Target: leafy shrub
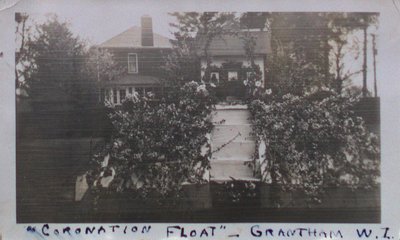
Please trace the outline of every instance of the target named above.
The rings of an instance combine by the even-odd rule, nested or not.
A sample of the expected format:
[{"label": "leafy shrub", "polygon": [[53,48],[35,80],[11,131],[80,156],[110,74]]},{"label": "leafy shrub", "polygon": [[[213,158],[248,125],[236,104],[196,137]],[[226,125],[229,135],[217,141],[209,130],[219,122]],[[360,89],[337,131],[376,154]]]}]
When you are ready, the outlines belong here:
[{"label": "leafy shrub", "polygon": [[254,182],[246,181],[238,181],[232,180],[234,181],[225,182],[223,185],[223,189],[225,194],[227,194],[229,200],[233,203],[241,203],[247,201],[245,200],[253,199],[257,196],[256,185]]},{"label": "leafy shrub", "polygon": [[211,191],[213,195],[213,205],[218,208],[239,206],[242,207],[254,207],[259,203],[260,191],[258,182],[239,180],[232,179],[232,180],[219,183],[214,181],[211,185]]},{"label": "leafy shrub", "polygon": [[[212,124],[209,118],[212,108],[212,101],[205,86],[191,81],[183,86],[167,99],[159,101],[153,101],[151,96],[140,96],[136,94],[128,96],[121,106],[113,108],[110,115],[115,131],[112,138],[111,144],[96,155],[93,160],[93,166],[88,173],[89,182],[96,188],[108,187],[107,191],[124,192],[133,192],[137,197],[155,196],[161,198],[178,195],[184,182],[198,183],[203,181],[203,175],[209,167],[209,156],[208,135],[211,131]],[[107,177],[111,179],[110,185],[104,184]]]},{"label": "leafy shrub", "polygon": [[328,187],[346,186],[353,189],[366,188],[371,188],[377,185],[379,180],[379,160],[380,150],[378,137],[367,130],[363,120],[350,111],[357,99],[346,98],[331,92],[321,92],[301,97],[288,94],[284,95],[282,99],[269,101],[269,105],[259,100],[254,100],[250,105],[255,136],[266,143],[265,157],[261,161],[261,173],[263,181],[270,183],[280,191],[292,191],[299,190],[304,191],[310,201],[320,202],[321,196]]}]

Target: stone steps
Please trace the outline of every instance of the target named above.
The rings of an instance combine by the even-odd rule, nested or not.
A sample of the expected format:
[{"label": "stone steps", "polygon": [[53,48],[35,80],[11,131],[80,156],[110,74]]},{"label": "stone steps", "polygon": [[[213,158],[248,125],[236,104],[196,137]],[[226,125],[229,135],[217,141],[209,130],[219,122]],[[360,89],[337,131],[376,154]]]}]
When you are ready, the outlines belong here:
[{"label": "stone steps", "polygon": [[227,124],[221,125],[215,125],[213,131],[211,135],[212,140],[218,142],[226,142],[232,140],[234,137],[236,142],[254,141],[254,137],[251,135],[252,129],[251,125],[225,125]]},{"label": "stone steps", "polygon": [[249,125],[249,119],[250,115],[249,111],[245,108],[241,108],[235,109],[231,108],[227,109],[218,109],[218,106],[215,111],[212,114],[212,120],[215,124],[228,125]]},{"label": "stone steps", "polygon": [[245,141],[241,142],[231,142],[225,146],[222,145],[227,143],[225,142],[212,142],[212,151],[216,151],[219,147],[220,148],[218,151],[213,153],[212,156],[212,160],[215,159],[237,159],[248,160],[252,159],[253,153],[254,155],[255,146],[255,142],[253,141],[249,141],[243,142]]},{"label": "stone steps", "polygon": [[212,121],[214,122],[215,126],[211,134],[211,144],[213,153],[210,162],[211,166],[210,173],[210,181],[229,181],[233,179],[240,180],[249,180],[253,181],[258,179],[253,177],[253,169],[245,164],[252,160],[255,149],[255,144],[254,137],[251,135],[252,127],[249,120],[250,114],[245,105],[224,105],[226,106],[217,105],[215,110],[212,114]]},{"label": "stone steps", "polygon": [[252,168],[246,165],[246,161],[235,159],[237,160],[216,160],[210,162],[211,166],[210,179],[212,181],[228,181],[232,180],[232,178],[236,180],[253,180],[251,181],[257,180],[257,179],[253,177],[253,172]]}]

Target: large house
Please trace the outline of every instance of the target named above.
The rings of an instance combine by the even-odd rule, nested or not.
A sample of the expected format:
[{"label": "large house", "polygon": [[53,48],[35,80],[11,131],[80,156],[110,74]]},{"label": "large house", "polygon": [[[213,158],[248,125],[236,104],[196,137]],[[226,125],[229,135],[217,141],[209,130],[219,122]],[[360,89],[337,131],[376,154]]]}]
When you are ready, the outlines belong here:
[{"label": "large house", "polygon": [[113,81],[106,81],[101,83],[100,92],[100,101],[107,100],[116,105],[120,104],[125,97],[135,91],[141,94],[152,92],[159,95],[163,90],[162,85],[162,68],[165,58],[171,50],[172,46],[168,38],[159,34],[153,32],[152,23],[152,18],[146,15],[141,18],[141,27],[134,26],[119,34],[99,45],[99,49],[105,49],[112,53],[119,66],[125,69],[123,75],[119,78]]},{"label": "large house", "polygon": [[[107,100],[116,105],[120,104],[125,96],[135,91],[141,94],[148,92],[159,94],[163,92],[163,88],[161,83],[163,79],[162,67],[165,62],[165,57],[170,53],[172,46],[169,38],[153,32],[152,25],[152,20],[150,16],[143,16],[141,19],[141,27],[134,26],[104,42],[98,46],[101,49],[105,49],[112,53],[119,66],[125,68],[124,74],[119,78],[113,81],[105,81],[100,84],[100,93],[99,100],[103,102]],[[239,35],[235,35],[225,34],[214,39],[211,43],[208,52],[212,58],[211,73],[211,80],[222,89],[224,96],[234,95],[237,90],[237,86],[244,87],[243,81],[249,78],[252,71],[251,64],[245,53],[243,36]],[[262,83],[264,87],[269,78],[267,71],[267,56],[272,52],[271,47],[270,34],[266,31],[256,29],[251,29],[249,33],[254,39],[256,44],[254,50],[255,56],[254,61],[261,71]],[[206,66],[206,60],[203,53],[202,44],[201,40],[197,43],[200,60],[201,77],[203,77]]]}]

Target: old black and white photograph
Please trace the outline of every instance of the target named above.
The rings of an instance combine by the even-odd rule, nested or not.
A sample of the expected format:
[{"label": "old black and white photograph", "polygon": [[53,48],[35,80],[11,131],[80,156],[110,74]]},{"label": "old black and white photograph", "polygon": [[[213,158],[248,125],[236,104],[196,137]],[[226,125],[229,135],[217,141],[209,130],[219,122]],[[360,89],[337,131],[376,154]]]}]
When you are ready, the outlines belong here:
[{"label": "old black and white photograph", "polygon": [[112,18],[93,9],[85,14],[65,11],[60,13],[15,12],[16,186],[16,223],[88,223],[131,222],[192,223],[223,222],[231,223],[254,222],[303,223],[381,223],[381,182],[380,67],[378,59],[380,16],[378,12],[313,11],[307,12],[253,11],[182,11],[160,12],[124,11]]}]

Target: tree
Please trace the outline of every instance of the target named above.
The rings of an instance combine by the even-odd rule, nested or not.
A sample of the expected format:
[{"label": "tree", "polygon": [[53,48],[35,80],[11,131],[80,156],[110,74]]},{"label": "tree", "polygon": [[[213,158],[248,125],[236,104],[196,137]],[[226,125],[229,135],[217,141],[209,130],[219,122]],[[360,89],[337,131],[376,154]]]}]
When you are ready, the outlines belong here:
[{"label": "tree", "polygon": [[218,37],[228,34],[235,34],[238,27],[238,19],[234,13],[214,12],[205,12],[201,13],[197,12],[177,13],[178,12],[170,14],[176,17],[178,23],[171,24],[172,27],[176,28],[175,36],[177,37],[178,46],[191,46],[192,50],[189,52],[192,53],[197,52],[192,48],[199,49],[199,54],[205,55],[206,63],[205,73],[202,80],[206,82],[210,82],[211,76],[210,68],[212,63],[212,57],[209,53],[209,48],[213,40]]},{"label": "tree", "polygon": [[329,70],[329,60],[328,56],[329,50],[327,42],[329,35],[329,30],[327,26],[326,18],[321,13],[273,13],[268,16],[269,25],[272,37],[271,43],[273,50],[272,56],[270,56],[269,63],[271,64],[270,71],[273,92],[283,95],[289,92],[298,95],[302,95],[314,88],[329,87],[329,81],[330,77]]},{"label": "tree", "polygon": [[32,59],[33,72],[31,76],[28,80],[29,84],[29,96],[34,99],[40,98],[44,95],[49,96],[49,93],[54,92],[55,94],[46,100],[51,101],[56,99],[59,92],[61,92],[79,101],[82,97],[81,93],[82,89],[81,74],[84,65],[85,55],[85,44],[69,30],[67,22],[61,23],[56,16],[53,16],[44,23],[36,26],[36,33],[29,45],[29,49]]},{"label": "tree", "polygon": [[[173,46],[172,52],[167,56],[167,60],[164,68],[166,71],[167,79],[169,83],[172,83],[177,86],[180,86],[186,83],[194,80],[198,82],[200,81],[199,57],[198,56],[196,50],[195,40],[191,33],[186,30],[182,29],[177,29],[174,33],[175,38],[172,42]],[[174,24],[170,24],[174,27],[179,28]]]},{"label": "tree", "polygon": [[[22,69],[16,69],[16,74],[20,73],[21,76],[17,75],[17,82],[21,82],[22,77],[23,81],[29,95],[32,100],[52,102],[57,101],[61,96],[72,106],[79,108],[89,107],[97,98],[97,85],[99,81],[112,81],[124,71],[119,68],[109,52],[92,47],[88,49],[87,44],[78,37],[72,33],[67,22],[60,22],[56,15],[52,15],[45,23],[35,25],[35,31],[31,30],[31,35],[22,34],[24,40],[16,59],[24,65]],[[21,17],[20,22],[26,21],[26,17]],[[21,27],[16,30],[24,28]]]},{"label": "tree", "polygon": [[[271,41],[273,52],[269,60],[269,73],[272,77],[270,82],[274,92],[283,95],[289,92],[301,95],[313,88],[327,87],[341,91],[343,87],[343,83],[360,72],[363,72],[364,82],[366,81],[366,61],[364,60],[363,70],[351,72],[346,70],[347,66],[344,63],[344,58],[350,54],[357,53],[359,50],[348,37],[360,30],[364,31],[364,36],[368,27],[376,25],[377,21],[377,13],[258,13],[256,12],[243,14],[240,21],[244,27],[266,29],[271,32],[272,37]],[[364,53],[365,53],[366,40],[364,37]]]},{"label": "tree", "polygon": [[[325,13],[330,31],[330,45],[332,49],[332,68],[334,72],[335,78],[334,84],[338,93],[342,91],[344,82],[351,79],[351,77],[361,72],[363,73],[363,97],[367,96],[368,92],[366,84],[367,60],[366,50],[367,44],[367,29],[370,27],[377,26],[378,20],[378,13]],[[360,54],[360,50],[354,37],[352,41],[351,41],[350,37],[359,31],[363,31],[363,65],[361,70],[350,72],[349,70],[345,71],[346,67],[344,63],[344,58],[348,55],[354,53],[356,54],[356,60]]]},{"label": "tree", "polygon": [[113,57],[113,55],[108,50],[95,47],[91,47],[85,55],[86,59],[85,60],[85,67],[84,72],[86,73],[87,77],[95,80],[99,82],[110,81],[114,81],[125,71],[124,67],[119,66]]},{"label": "tree", "polygon": [[21,90],[26,90],[27,86],[26,79],[29,79],[32,72],[30,63],[31,57],[29,49],[29,44],[31,40],[31,28],[28,23],[29,15],[26,13],[20,13],[15,13],[16,29],[15,33],[16,37],[15,41],[18,47],[15,52],[15,75],[17,94],[18,95]]},{"label": "tree", "polygon": [[345,56],[345,47],[347,43],[347,40],[341,37],[338,37],[336,41],[335,40],[334,45],[332,48],[332,53],[334,60],[333,68],[335,73],[336,91],[340,93],[341,91],[342,93],[343,85],[344,81],[348,80],[349,78],[352,74],[348,73],[344,74],[343,72],[345,67],[343,60]]},{"label": "tree", "polygon": [[260,68],[255,62],[255,53],[256,41],[255,37],[251,33],[249,28],[248,27],[247,31],[242,31],[244,32],[240,36],[244,44],[244,48],[247,58],[250,63],[251,69],[251,74],[250,76],[244,83],[246,87],[247,93],[246,91],[247,99],[251,99],[257,97],[259,97],[261,94],[260,90],[262,89],[262,73]]},{"label": "tree", "polygon": [[78,77],[82,85],[84,85],[82,88],[82,96],[84,97],[83,102],[86,103],[92,103],[97,100],[97,98],[100,93],[96,91],[98,88],[98,86],[101,82],[114,81],[124,73],[126,72],[126,68],[119,65],[115,60],[113,56],[108,50],[95,47],[91,47],[83,56],[84,60],[83,65]]},{"label": "tree", "polygon": [[281,97],[288,93],[294,94],[300,96],[312,91],[313,89],[327,87],[331,86],[325,80],[324,74],[321,71],[320,67],[312,62],[308,61],[305,53],[301,49],[294,53],[288,54],[284,53],[280,55],[274,55],[269,61],[270,72],[273,76],[269,86],[272,90],[273,94]]}]

